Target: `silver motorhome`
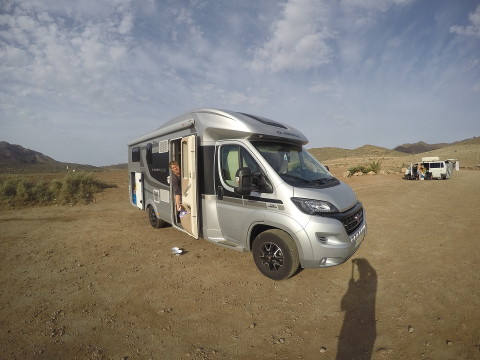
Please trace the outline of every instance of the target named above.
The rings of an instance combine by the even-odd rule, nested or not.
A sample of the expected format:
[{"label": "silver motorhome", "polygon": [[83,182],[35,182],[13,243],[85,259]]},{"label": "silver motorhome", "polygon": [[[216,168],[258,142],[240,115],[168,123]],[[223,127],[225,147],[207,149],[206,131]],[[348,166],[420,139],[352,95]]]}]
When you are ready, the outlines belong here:
[{"label": "silver motorhome", "polygon": [[[213,243],[235,250],[252,252],[255,264],[264,275],[275,280],[287,279],[300,268],[319,268],[341,264],[355,253],[366,234],[367,226],[363,207],[350,187],[337,179],[302,146],[309,142],[301,132],[292,127],[266,118],[233,111],[203,108],[175,118],[154,131],[128,143],[128,163],[130,200],[133,205],[147,212],[150,224],[156,228],[169,224],[195,238],[201,237]],[[175,208],[171,189],[169,163],[175,159],[181,166],[182,203],[188,213],[180,219]]]}]

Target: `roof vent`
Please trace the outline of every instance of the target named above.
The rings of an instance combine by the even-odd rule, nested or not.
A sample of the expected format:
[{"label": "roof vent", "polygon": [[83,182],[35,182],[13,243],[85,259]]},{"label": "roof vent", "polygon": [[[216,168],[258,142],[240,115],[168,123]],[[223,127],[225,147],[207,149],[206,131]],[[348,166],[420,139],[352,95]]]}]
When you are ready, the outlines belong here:
[{"label": "roof vent", "polygon": [[284,125],[282,124],[269,119],[263,118],[248,114],[244,113],[240,113],[243,115],[249,117],[262,123],[268,125],[275,127],[285,129],[289,129]]}]

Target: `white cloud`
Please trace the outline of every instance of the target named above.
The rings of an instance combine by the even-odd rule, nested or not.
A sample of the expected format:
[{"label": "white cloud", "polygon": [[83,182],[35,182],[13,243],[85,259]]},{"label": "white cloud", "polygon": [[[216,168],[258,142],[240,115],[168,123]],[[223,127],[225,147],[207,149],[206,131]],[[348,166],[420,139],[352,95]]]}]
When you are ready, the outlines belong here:
[{"label": "white cloud", "polygon": [[119,25],[118,26],[118,30],[119,34],[124,35],[129,34],[131,31],[133,27],[133,15],[131,14],[126,14],[122,19]]},{"label": "white cloud", "polygon": [[274,72],[284,70],[303,70],[317,67],[332,61],[333,51],[327,41],[335,36],[328,26],[328,12],[326,6],[321,2],[313,0],[289,0],[283,8],[282,18],[278,20],[272,25],[270,39],[255,51],[254,59],[251,64],[252,68],[259,71],[268,70]]},{"label": "white cloud", "polygon": [[342,91],[338,83],[336,82],[317,82],[309,87],[308,90],[313,93],[320,94],[323,96],[327,96],[331,98],[337,99],[341,99],[344,96]]},{"label": "white cloud", "polygon": [[[44,98],[48,102],[64,102],[70,100],[91,106],[96,106],[100,103],[115,98],[119,88],[112,85],[116,83],[115,76],[108,74],[116,74],[123,69],[122,59],[126,57],[131,44],[128,34],[132,28],[133,17],[128,8],[122,7],[121,13],[114,8],[110,13],[106,12],[99,13],[94,19],[85,22],[61,16],[53,17],[48,14],[40,2],[23,2],[10,5],[9,11],[5,11],[0,18],[0,23],[5,29],[0,34],[0,58],[2,62],[0,69],[0,80],[3,84],[0,91],[10,93],[14,84],[22,84],[24,97],[34,94]],[[71,12],[57,7],[56,11],[66,13]],[[22,99],[18,99],[18,108],[22,107]],[[20,61],[24,66],[18,67]],[[75,15],[81,17],[81,12]],[[12,68],[16,69],[13,73]]]},{"label": "white cloud", "polygon": [[385,12],[393,6],[403,6],[413,2],[415,0],[342,0],[342,4],[347,7],[352,7],[358,9],[362,9],[375,11],[380,12]]},{"label": "white cloud", "polygon": [[469,14],[469,20],[471,24],[472,25],[464,26],[457,25],[450,27],[450,32],[455,33],[459,35],[472,36],[480,38],[480,5],[478,5],[475,11],[475,12]]},{"label": "white cloud", "polygon": [[342,14],[339,21],[342,23],[342,27],[351,29],[360,29],[367,28],[374,24],[379,15],[388,12],[393,8],[406,6],[415,1],[416,0],[341,0],[340,5],[342,10]]}]

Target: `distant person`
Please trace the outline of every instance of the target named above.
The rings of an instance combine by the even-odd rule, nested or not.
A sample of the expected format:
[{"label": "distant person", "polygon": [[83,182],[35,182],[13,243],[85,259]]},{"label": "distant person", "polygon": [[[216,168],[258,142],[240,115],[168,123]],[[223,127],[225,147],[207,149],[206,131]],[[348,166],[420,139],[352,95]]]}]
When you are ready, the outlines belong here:
[{"label": "distant person", "polygon": [[181,175],[180,171],[180,167],[177,161],[172,161],[168,164],[172,172],[171,178],[172,188],[175,200],[175,205],[177,213],[181,211],[182,209],[182,203],[181,186],[180,175]]},{"label": "distant person", "polygon": [[420,165],[418,168],[418,178],[419,180],[423,180],[424,176],[424,169],[423,165]]}]

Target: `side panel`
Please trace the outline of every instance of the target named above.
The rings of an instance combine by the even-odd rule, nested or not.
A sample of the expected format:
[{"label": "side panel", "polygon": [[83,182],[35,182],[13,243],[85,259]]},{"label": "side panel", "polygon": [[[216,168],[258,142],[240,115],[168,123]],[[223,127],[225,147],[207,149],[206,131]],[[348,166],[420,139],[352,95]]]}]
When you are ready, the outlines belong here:
[{"label": "side panel", "polygon": [[[256,160],[253,156],[246,148],[243,143],[234,141],[219,141],[217,153],[217,173],[218,179],[216,191],[217,191],[217,213],[219,225],[224,239],[216,242],[223,243],[228,243],[228,245],[243,248],[248,247],[247,240],[247,231],[253,223],[260,223],[264,221],[266,201],[256,202],[249,201],[250,196],[243,197],[234,192],[234,188],[237,184],[236,173],[239,168],[248,166],[254,173],[259,173],[261,168]],[[252,195],[260,198],[266,195],[262,193],[252,193]]]}]

